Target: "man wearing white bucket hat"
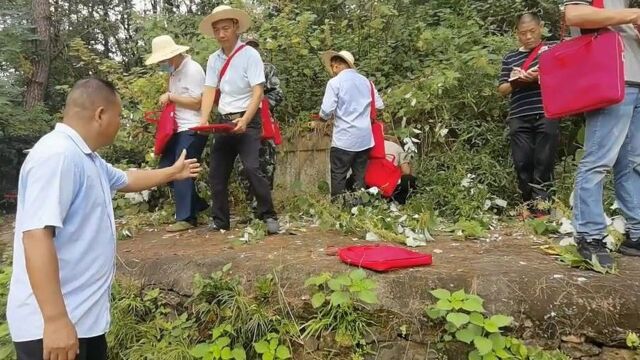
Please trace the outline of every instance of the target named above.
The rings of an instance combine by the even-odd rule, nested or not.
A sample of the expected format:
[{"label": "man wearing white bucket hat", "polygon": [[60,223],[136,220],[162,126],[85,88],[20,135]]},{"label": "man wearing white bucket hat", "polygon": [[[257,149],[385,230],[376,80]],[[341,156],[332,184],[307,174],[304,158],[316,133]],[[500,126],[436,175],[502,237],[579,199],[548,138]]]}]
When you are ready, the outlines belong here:
[{"label": "man wearing white bucket hat", "polygon": [[[159,64],[160,70],[169,73],[168,91],[159,97],[159,104],[163,106],[170,102],[175,103],[176,107],[175,116],[178,127],[177,131],[168,142],[159,162],[159,168],[171,166],[180,156],[184,149],[187,153],[187,157],[199,160],[206,144],[207,136],[195,132],[189,129],[199,124],[202,92],[205,79],[205,74],[201,66],[185,53],[190,47],[177,45],[169,35],[156,36],[152,41],[152,53],[146,61],[145,65]],[[175,193],[176,211],[176,222],[166,229],[170,232],[176,232],[190,229],[197,225],[197,214],[209,206],[197,193],[194,179],[189,178],[179,181],[175,181],[171,185]]]},{"label": "man wearing white bucket hat", "polygon": [[244,172],[251,186],[257,202],[257,217],[266,222],[268,234],[274,234],[280,232],[273,204],[269,183],[259,167],[259,154],[262,133],[259,107],[263,97],[265,80],[264,65],[258,51],[239,41],[240,34],[245,32],[251,27],[251,20],[247,12],[222,5],[215,8],[211,14],[203,19],[200,25],[200,32],[216,39],[221,48],[208,58],[200,124],[207,125],[212,107],[217,106],[216,122],[234,124],[233,134],[215,134],[211,152],[210,172],[209,176],[213,199],[212,214],[213,219],[209,228],[213,231],[230,229],[230,218],[228,184],[236,157],[239,155],[244,167]]},{"label": "man wearing white bucket hat", "polygon": [[[331,193],[332,199],[346,192],[346,183],[349,170],[351,170],[354,182],[354,189],[358,190],[364,188],[364,176],[368,160],[369,151],[374,145],[370,115],[372,98],[370,81],[356,71],[354,57],[349,51],[328,51],[322,54],[322,61],[325,67],[334,77],[328,82],[321,107],[320,118],[326,121],[333,117],[335,117],[330,155],[331,179]],[[381,110],[384,106],[383,102],[374,87],[375,107]]]}]

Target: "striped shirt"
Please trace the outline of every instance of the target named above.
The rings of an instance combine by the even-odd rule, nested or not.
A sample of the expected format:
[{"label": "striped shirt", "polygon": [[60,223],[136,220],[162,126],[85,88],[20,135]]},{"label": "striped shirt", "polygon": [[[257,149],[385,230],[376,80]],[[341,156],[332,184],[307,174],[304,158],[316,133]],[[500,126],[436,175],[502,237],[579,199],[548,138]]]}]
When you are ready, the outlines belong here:
[{"label": "striped shirt", "polygon": [[[510,106],[508,119],[525,116],[544,114],[540,87],[537,82],[535,82],[514,88],[510,96]],[[516,50],[509,53],[503,58],[501,71],[499,81],[499,85],[509,82],[510,75],[514,67],[522,67],[532,51]],[[529,69],[538,66],[538,57],[529,65]]]}]

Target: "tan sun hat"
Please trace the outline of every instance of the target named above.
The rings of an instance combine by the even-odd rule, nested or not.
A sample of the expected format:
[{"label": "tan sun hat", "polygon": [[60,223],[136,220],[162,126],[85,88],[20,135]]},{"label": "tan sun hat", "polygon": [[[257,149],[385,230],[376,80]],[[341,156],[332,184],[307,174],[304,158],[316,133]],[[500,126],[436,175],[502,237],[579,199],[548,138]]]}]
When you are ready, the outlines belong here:
[{"label": "tan sun hat", "polygon": [[169,59],[188,50],[191,47],[185,46],[177,45],[174,41],[171,36],[167,35],[164,35],[156,37],[152,40],[152,53],[149,57],[145,62],[145,65],[149,65],[157,63],[161,61]]},{"label": "tan sun hat", "polygon": [[214,37],[212,26],[212,24],[218,21],[228,19],[234,19],[238,21],[239,25],[239,33],[244,33],[251,27],[252,23],[250,16],[245,11],[233,8],[226,5],[220,5],[213,10],[211,14],[204,18],[200,23],[199,29],[201,33],[210,37]]},{"label": "tan sun hat", "polygon": [[328,72],[332,74],[331,67],[331,59],[336,56],[341,58],[347,62],[350,68],[355,68],[355,60],[353,55],[349,52],[344,50],[339,52],[334,51],[330,50],[322,53],[321,58],[324,65]]}]

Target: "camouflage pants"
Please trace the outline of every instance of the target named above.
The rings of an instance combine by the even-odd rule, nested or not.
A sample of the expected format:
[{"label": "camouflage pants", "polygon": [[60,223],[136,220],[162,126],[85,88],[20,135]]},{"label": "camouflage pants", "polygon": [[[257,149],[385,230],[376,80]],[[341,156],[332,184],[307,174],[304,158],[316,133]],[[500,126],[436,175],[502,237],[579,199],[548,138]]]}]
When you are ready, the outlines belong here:
[{"label": "camouflage pants", "polygon": [[[273,190],[276,165],[276,147],[273,141],[269,140],[263,140],[259,152],[259,164],[260,170],[269,183],[271,191]],[[235,165],[236,174],[238,174],[240,184],[245,194],[246,201],[250,204],[251,208],[255,208],[257,204],[248,180],[245,176],[242,163],[239,158],[236,158]]]}]

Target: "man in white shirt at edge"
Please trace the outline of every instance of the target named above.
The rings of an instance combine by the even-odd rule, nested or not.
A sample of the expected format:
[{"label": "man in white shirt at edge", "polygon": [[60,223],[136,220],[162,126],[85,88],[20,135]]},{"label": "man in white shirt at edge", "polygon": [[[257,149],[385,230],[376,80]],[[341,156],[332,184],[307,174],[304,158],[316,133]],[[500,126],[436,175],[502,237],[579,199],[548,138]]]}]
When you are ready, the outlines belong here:
[{"label": "man in white shirt at edge", "polygon": [[107,358],[106,334],[110,322],[109,305],[111,285],[115,274],[116,232],[111,196],[114,191],[137,192],[177,180],[196,177],[201,168],[195,160],[185,160],[185,152],[172,167],[155,170],[122,171],[105,162],[95,151],[113,143],[120,125],[121,101],[112,84],[94,77],[77,81],[67,96],[62,123],[57,124],[54,130],[40,139],[26,158],[20,173],[13,254],[13,270],[7,305],[7,320],[19,360],[66,360],[83,359],[102,360]]},{"label": "man in white shirt at edge", "polygon": [[[215,8],[211,14],[203,19],[200,24],[200,32],[216,39],[221,48],[209,57],[206,72],[205,86],[203,92],[200,125],[207,125],[212,108],[217,104],[216,122],[235,125],[232,134],[216,133],[212,144],[209,177],[213,200],[212,207],[212,221],[209,227],[211,231],[230,230],[229,189],[229,178],[238,154],[243,164],[244,172],[250,184],[257,202],[256,214],[259,219],[265,222],[268,234],[275,234],[279,232],[279,226],[271,195],[270,185],[259,165],[259,150],[261,146],[262,128],[259,107],[263,97],[263,90],[265,81],[264,68],[259,52],[248,45],[236,52],[244,44],[239,41],[240,34],[245,32],[251,27],[251,20],[247,12],[222,5]],[[235,53],[222,79],[218,78],[225,61]],[[217,89],[220,94],[219,103],[214,105]]]},{"label": "man in white shirt at edge", "polygon": [[[189,129],[198,125],[200,118],[201,97],[205,79],[205,74],[201,66],[185,53],[190,47],[177,45],[169,35],[162,35],[152,39],[152,53],[146,61],[145,65],[158,64],[160,70],[169,74],[168,91],[161,95],[159,99],[159,105],[163,107],[171,101],[176,105],[175,116],[178,128],[167,144],[158,164],[160,168],[171,166],[180,156],[183,150],[186,150],[188,158],[200,161],[208,137]],[[209,205],[197,193],[196,185],[194,179],[184,179],[170,184],[175,194],[176,210],[175,214],[176,222],[167,227],[167,232],[176,232],[188,230],[196,226],[198,213],[206,209]]]},{"label": "man in white shirt at edge", "polygon": [[[374,144],[370,118],[371,104],[371,86],[369,80],[358,72],[355,68],[353,55],[347,51],[336,52],[327,50],[322,57],[324,65],[333,77],[327,84],[320,112],[320,118],[325,121],[334,118],[332,142],[330,153],[331,181],[331,196],[334,200],[346,192],[347,175],[351,169],[354,182],[354,190],[365,188],[364,176],[368,160],[369,152]],[[375,104],[376,109],[382,109],[384,105],[382,99],[374,88]],[[318,122],[312,122],[311,127],[319,127]]]}]

